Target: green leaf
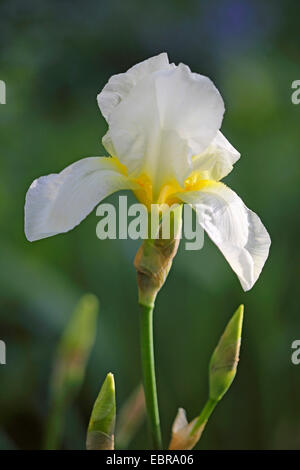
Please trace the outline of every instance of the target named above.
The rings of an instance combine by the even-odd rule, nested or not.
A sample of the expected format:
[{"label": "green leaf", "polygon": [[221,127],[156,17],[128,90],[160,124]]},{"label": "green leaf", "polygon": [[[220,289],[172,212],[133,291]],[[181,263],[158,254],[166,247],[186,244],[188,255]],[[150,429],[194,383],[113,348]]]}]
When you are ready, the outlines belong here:
[{"label": "green leaf", "polygon": [[114,434],[116,414],[115,389],[114,377],[112,373],[108,373],[93,407],[88,428],[86,446],[88,450],[114,450]]}]

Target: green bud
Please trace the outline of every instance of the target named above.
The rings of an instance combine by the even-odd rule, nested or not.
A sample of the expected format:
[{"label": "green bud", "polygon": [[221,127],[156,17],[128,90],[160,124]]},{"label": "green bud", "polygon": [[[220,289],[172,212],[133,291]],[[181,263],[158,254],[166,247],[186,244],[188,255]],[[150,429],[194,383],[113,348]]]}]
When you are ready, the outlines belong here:
[{"label": "green bud", "polygon": [[209,394],[210,400],[219,401],[229,388],[234,378],[236,373],[239,356],[243,318],[244,307],[242,304],[237,310],[227,325],[223,334],[211,358],[209,368]]},{"label": "green bud", "polygon": [[86,446],[87,450],[114,450],[114,434],[116,415],[115,388],[114,377],[112,373],[108,373],[93,407],[88,428]]},{"label": "green bud", "polygon": [[99,304],[98,300],[93,294],[85,294],[78,303],[74,311],[58,345],[54,370],[54,387],[60,388],[66,384],[69,388],[70,386],[79,387],[82,382],[88,358],[92,347],[95,341],[98,314]]},{"label": "green bud", "polygon": [[88,359],[95,340],[99,305],[98,299],[93,294],[87,294],[82,296],[73,312],[58,344],[55,357],[50,385],[50,408],[47,421],[44,443],[44,449],[55,449],[59,448],[62,438],[66,411],[69,405],[79,391],[83,381]]}]

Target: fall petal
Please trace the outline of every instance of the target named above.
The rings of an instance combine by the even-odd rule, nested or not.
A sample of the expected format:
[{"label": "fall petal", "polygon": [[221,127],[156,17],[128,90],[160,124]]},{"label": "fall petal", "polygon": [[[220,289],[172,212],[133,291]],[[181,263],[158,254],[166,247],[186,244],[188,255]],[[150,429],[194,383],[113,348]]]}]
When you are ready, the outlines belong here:
[{"label": "fall petal", "polygon": [[199,223],[207,233],[223,254],[233,270],[237,274],[242,286],[245,291],[250,290],[257,280],[268,256],[271,241],[268,233],[260,219],[256,214],[246,207],[242,200],[238,197],[236,193],[222,183],[208,182],[203,184],[203,188],[198,191],[194,191],[178,194],[182,201],[191,204],[197,213]]},{"label": "fall petal", "polygon": [[123,189],[132,189],[133,185],[127,177],[120,173],[118,166],[114,159],[103,157],[89,157],[72,164],[59,173],[40,177],[32,183],[26,195],[25,210],[25,233],[28,240],[33,241],[71,230],[83,220],[101,200],[116,191]]}]

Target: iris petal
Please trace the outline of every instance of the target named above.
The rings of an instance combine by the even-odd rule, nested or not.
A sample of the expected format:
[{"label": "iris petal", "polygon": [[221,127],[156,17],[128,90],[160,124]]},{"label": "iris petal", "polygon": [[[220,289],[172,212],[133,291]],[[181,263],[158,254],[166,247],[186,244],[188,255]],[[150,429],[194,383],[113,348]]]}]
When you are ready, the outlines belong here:
[{"label": "iris petal", "polygon": [[[189,68],[182,64],[178,66],[171,65],[167,66],[164,54],[163,59],[158,55],[159,67],[155,61],[157,69],[152,65],[146,66],[147,60],[141,67],[139,78],[132,85],[132,72],[128,71],[127,81],[122,77],[122,90],[115,87],[114,96],[108,105],[107,85],[97,99],[101,109],[108,120],[109,128],[104,140],[107,149],[115,155],[126,167],[129,175],[137,177],[141,174],[147,174],[153,183],[154,202],[160,191],[162,186],[175,178],[182,186],[185,179],[193,169],[192,157],[205,151],[215,137],[221,125],[224,111],[223,101],[218,91],[212,82],[206,77],[191,72]],[[123,85],[130,80],[131,87]]]},{"label": "iris petal", "polygon": [[220,250],[238,277],[244,290],[250,290],[257,280],[268,256],[271,241],[268,233],[260,219],[256,214],[246,207],[242,200],[238,197],[236,193],[222,183],[206,182],[200,191],[190,191],[178,194],[178,197],[184,202],[192,205],[197,212],[198,220],[200,224]]},{"label": "iris petal", "polygon": [[25,233],[28,240],[33,241],[71,230],[85,218],[101,200],[116,191],[123,189],[133,189],[137,187],[120,170],[118,163],[111,158],[101,157],[90,157],[81,160],[69,166],[58,174],[52,174],[38,178],[31,185],[26,195],[25,210]]}]

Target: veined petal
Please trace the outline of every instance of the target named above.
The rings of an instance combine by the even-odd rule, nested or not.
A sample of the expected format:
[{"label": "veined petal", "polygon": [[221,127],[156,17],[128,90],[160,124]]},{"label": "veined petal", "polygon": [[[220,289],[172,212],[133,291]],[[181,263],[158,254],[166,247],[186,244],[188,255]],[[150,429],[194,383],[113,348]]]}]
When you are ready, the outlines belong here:
[{"label": "veined petal", "polygon": [[193,170],[201,172],[204,179],[206,179],[218,181],[232,171],[234,163],[240,158],[240,154],[230,143],[219,130],[216,136],[206,150],[202,153],[193,157]]},{"label": "veined petal", "polygon": [[112,76],[97,97],[98,104],[102,114],[108,122],[111,113],[116,106],[129,94],[131,90],[138,82],[152,73],[159,70],[165,70],[174,66],[169,64],[168,56],[165,52],[158,55],[153,57],[152,57],[137,64],[132,67],[125,73],[117,74]]},{"label": "veined petal", "polygon": [[244,290],[250,290],[257,280],[268,256],[271,241],[268,233],[258,216],[253,212],[247,208],[237,194],[222,183],[211,182],[203,183],[203,188],[198,191],[194,191],[183,193],[178,193],[178,196],[183,202],[191,204],[197,213],[198,220],[200,224],[220,250],[238,277]]},{"label": "veined petal", "polygon": [[162,185],[175,178],[182,186],[185,179],[192,170],[192,156],[203,152],[211,143],[220,127],[224,111],[224,106],[222,98],[212,82],[206,77],[191,72],[187,66],[180,64],[169,69],[153,72],[139,80],[126,96],[111,112],[109,116],[109,132],[106,136],[106,140],[114,150],[117,157],[127,168],[128,174],[136,177],[144,173],[148,175],[153,183],[154,198],[157,196]]},{"label": "veined petal", "polygon": [[118,164],[114,159],[105,157],[88,157],[70,165],[58,174],[52,174],[38,178],[31,185],[26,195],[25,210],[25,233],[28,240],[33,241],[69,231],[81,222],[101,200],[116,191],[123,189],[137,189],[135,185],[121,172]]}]

